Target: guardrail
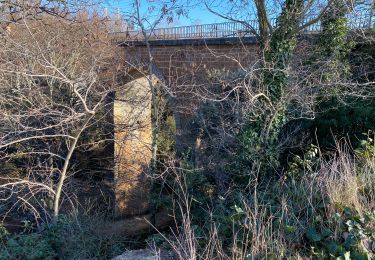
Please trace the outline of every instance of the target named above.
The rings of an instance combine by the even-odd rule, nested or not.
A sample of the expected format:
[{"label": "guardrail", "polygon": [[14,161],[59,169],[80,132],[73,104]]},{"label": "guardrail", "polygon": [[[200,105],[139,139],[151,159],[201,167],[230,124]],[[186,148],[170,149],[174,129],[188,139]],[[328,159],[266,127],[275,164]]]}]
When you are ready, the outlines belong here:
[{"label": "guardrail", "polygon": [[[209,24],[187,26],[164,28],[159,28],[151,30],[146,30],[145,33],[149,40],[167,40],[190,39],[199,39],[222,38],[241,37],[254,36],[254,30],[259,31],[258,23],[256,20],[252,20],[245,23],[237,22],[229,22]],[[375,28],[375,15],[371,12],[367,13],[362,13],[356,15],[352,14],[348,16],[348,25],[351,30],[359,29],[364,29]],[[127,31],[123,32],[114,32],[115,38],[127,41],[140,41],[144,40],[144,34],[140,31]],[[307,27],[303,31],[304,33],[313,32],[317,32],[321,30],[321,23],[319,21]],[[271,24],[274,28],[276,25],[276,19],[271,19]],[[303,24],[312,19],[306,19],[300,24]]]}]

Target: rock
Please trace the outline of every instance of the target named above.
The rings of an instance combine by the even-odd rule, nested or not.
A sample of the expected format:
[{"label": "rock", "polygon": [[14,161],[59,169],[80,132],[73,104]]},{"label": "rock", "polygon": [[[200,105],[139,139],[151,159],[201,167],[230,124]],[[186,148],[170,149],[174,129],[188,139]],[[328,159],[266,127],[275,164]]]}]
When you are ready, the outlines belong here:
[{"label": "rock", "polygon": [[147,249],[141,249],[139,250],[134,250],[128,251],[112,259],[113,260],[155,260],[159,259],[154,255],[154,253]]},{"label": "rock", "polygon": [[138,250],[131,250],[124,253],[112,259],[113,260],[171,260],[176,259],[173,257],[173,253],[169,251],[163,250],[160,251],[156,254],[152,251],[148,249],[140,249]]},{"label": "rock", "polygon": [[342,236],[344,239],[345,240],[349,237],[349,233],[348,232],[344,232],[342,235]]}]

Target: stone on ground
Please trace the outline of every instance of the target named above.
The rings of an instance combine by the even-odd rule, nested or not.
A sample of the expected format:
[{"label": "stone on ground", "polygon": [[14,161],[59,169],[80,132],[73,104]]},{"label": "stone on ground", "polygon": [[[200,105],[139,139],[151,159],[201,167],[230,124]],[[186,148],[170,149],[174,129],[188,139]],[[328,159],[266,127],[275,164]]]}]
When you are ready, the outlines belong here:
[{"label": "stone on ground", "polygon": [[155,255],[155,253],[148,249],[140,249],[138,250],[131,250],[124,253],[112,259],[113,260],[170,260],[174,259],[172,252],[162,251],[157,255]]}]

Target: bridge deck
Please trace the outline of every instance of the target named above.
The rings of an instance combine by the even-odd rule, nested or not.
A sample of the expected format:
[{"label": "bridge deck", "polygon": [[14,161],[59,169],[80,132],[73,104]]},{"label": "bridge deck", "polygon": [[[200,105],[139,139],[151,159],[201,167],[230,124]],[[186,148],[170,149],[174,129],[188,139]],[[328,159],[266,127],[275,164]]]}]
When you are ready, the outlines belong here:
[{"label": "bridge deck", "polygon": [[[229,22],[178,27],[164,28],[159,28],[151,30],[146,30],[144,33],[142,31],[136,31],[114,32],[115,38],[124,41],[144,41],[144,34],[145,33],[148,40],[156,41],[194,39],[209,39],[228,38],[249,37],[253,37],[259,30],[258,24],[256,20],[252,20],[248,22]],[[375,15],[371,12],[367,12],[348,16],[348,27],[353,30],[375,28]],[[307,27],[302,31],[305,33],[313,33],[321,30],[321,24],[320,21]],[[272,26],[276,28],[276,18],[270,21]],[[305,19],[301,24],[308,22],[311,18],[309,19]]]}]

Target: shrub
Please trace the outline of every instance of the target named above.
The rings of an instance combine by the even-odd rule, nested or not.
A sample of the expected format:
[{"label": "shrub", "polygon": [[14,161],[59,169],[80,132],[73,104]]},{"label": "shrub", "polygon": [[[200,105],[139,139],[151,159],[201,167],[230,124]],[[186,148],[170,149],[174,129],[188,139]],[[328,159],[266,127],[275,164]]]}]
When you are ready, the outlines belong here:
[{"label": "shrub", "polygon": [[31,259],[29,260],[38,259],[55,259],[57,256],[57,252],[52,246],[50,238],[40,233],[22,234],[15,235],[11,236],[3,227],[1,227],[0,244],[1,245],[0,252],[0,259]]},{"label": "shrub", "polygon": [[64,259],[91,259],[95,258],[104,259],[110,259],[124,252],[130,244],[124,237],[105,235],[101,234],[98,230],[105,220],[100,215],[96,216],[72,216],[62,215],[60,219],[56,224],[45,226],[40,230],[29,233],[25,231],[19,234],[9,234],[4,228],[0,226],[0,259],[55,259],[58,257]]}]

